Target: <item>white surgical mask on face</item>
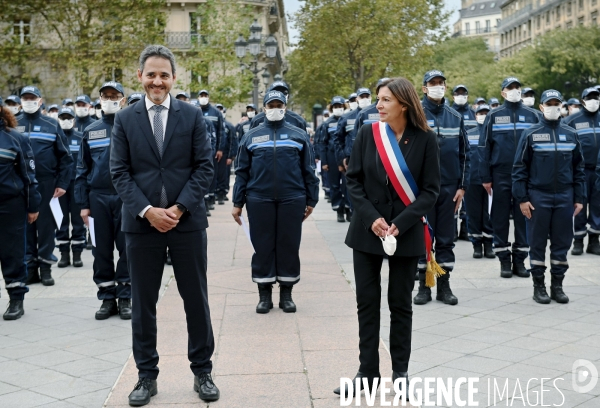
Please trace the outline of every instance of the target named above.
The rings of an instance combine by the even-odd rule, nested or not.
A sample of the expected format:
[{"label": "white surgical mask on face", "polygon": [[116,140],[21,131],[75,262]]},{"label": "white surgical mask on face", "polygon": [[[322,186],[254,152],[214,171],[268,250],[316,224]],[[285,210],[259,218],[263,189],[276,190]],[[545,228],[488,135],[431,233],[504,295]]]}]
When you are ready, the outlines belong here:
[{"label": "white surgical mask on face", "polygon": [[523,104],[526,106],[530,107],[534,106],[535,102],[535,97],[524,97],[522,100]]},{"label": "white surgical mask on face", "polygon": [[570,114],[573,115],[579,112],[580,110],[580,108],[578,108],[574,107],[573,109],[572,107]]},{"label": "white surgical mask on face", "polygon": [[116,101],[109,100],[107,101],[101,100],[101,105],[103,113],[108,115],[113,114],[120,110],[121,106],[120,105],[121,101],[125,98],[121,98],[120,100]]},{"label": "white surgical mask on face", "polygon": [[58,112],[50,112],[46,115],[49,117],[57,120],[58,118]]},{"label": "white surgical mask on face", "polygon": [[486,115],[476,115],[476,120],[479,124],[483,125],[484,121],[485,121]]},{"label": "white surgical mask on face", "polygon": [[75,110],[77,117],[85,117],[89,115],[89,109],[85,107],[76,107]]},{"label": "white surgical mask on face", "polygon": [[272,121],[279,121],[283,119],[285,115],[285,109],[281,108],[277,108],[273,109],[265,109],[265,113],[267,120]]},{"label": "white surgical mask on face", "polygon": [[332,114],[337,117],[338,117],[342,116],[344,112],[344,108],[336,108],[332,109]]},{"label": "white surgical mask on face", "polygon": [[208,105],[209,101],[209,98],[207,97],[199,97],[198,99],[199,103],[201,106],[205,106]]},{"label": "white surgical mask on face", "polygon": [[466,104],[468,99],[468,96],[466,95],[456,95],[455,97],[454,95],[454,100],[457,105],[462,106]]},{"label": "white surgical mask on face", "polygon": [[22,105],[23,109],[26,113],[32,114],[38,111],[39,107],[38,101],[36,100],[34,101],[22,101]]},{"label": "white surgical mask on face", "polygon": [[561,107],[559,106],[548,106],[544,105],[543,107],[543,111],[544,117],[548,120],[554,121],[559,119],[561,115]]},{"label": "white surgical mask on face", "polygon": [[7,108],[13,115],[17,115],[19,111],[19,107],[17,106],[7,106]]},{"label": "white surgical mask on face", "polygon": [[364,98],[362,99],[358,99],[358,105],[362,110],[370,105],[371,105],[371,98]]},{"label": "white surgical mask on face", "polygon": [[358,103],[356,102],[349,102],[349,107],[352,112],[353,110],[357,109],[358,105]]},{"label": "white surgical mask on face", "polygon": [[507,101],[515,103],[520,101],[521,99],[521,90],[519,89],[512,89],[514,90],[505,91],[506,95],[506,99]]},{"label": "white surgical mask on face", "polygon": [[73,119],[59,119],[59,123],[60,127],[64,130],[69,130],[73,128],[75,120]]},{"label": "white surgical mask on face", "polygon": [[568,116],[568,109],[566,108],[561,108],[561,110],[560,111],[562,116],[564,117]]},{"label": "white surgical mask on face", "polygon": [[100,119],[102,116],[102,110],[100,109],[95,109],[95,114],[98,119]]},{"label": "white surgical mask on face", "polygon": [[441,99],[444,97],[445,90],[445,86],[430,86],[432,87],[427,87],[428,92],[427,95],[434,100]]},{"label": "white surgical mask on face", "polygon": [[600,101],[596,99],[591,99],[593,100],[586,100],[584,101],[584,105],[585,109],[592,113],[597,112],[600,106]]},{"label": "white surgical mask on face", "polygon": [[256,112],[254,111],[251,111],[247,112],[247,117],[250,119],[254,118],[256,114]]}]

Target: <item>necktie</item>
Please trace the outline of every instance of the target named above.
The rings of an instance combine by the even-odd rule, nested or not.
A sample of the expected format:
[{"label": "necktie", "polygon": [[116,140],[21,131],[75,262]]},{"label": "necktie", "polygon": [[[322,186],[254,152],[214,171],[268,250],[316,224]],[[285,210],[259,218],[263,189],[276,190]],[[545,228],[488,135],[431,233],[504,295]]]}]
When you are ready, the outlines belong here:
[{"label": "necktie", "polygon": [[[156,105],[152,108],[155,112],[153,120],[154,128],[154,135],[160,157],[162,158],[163,150],[163,134],[164,136],[163,123],[161,113],[165,107],[161,105]],[[160,203],[160,207],[167,208],[168,202],[166,191],[163,184],[161,191]]]}]

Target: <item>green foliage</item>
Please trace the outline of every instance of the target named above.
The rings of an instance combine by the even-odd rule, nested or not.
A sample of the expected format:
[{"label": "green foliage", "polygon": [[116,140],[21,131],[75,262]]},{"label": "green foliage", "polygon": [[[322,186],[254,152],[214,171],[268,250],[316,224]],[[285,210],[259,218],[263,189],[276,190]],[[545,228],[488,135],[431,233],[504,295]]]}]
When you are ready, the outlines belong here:
[{"label": "green foliage", "polygon": [[443,0],[306,0],[300,10],[293,16],[300,38],[297,47],[289,57],[290,70],[285,78],[292,84],[294,94],[307,111],[315,102],[325,105],[334,94],[346,96],[360,87],[374,88],[378,78],[396,76],[410,77],[421,70],[431,54],[431,44],[443,38],[443,25],[449,15],[443,11]]}]

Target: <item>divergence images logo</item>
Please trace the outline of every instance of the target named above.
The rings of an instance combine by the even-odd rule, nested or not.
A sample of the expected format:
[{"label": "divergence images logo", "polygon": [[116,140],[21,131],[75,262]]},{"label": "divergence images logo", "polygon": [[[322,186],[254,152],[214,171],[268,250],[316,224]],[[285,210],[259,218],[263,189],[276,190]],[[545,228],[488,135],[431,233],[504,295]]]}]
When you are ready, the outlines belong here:
[{"label": "divergence images logo", "polygon": [[588,393],[597,385],[598,379],[598,370],[592,362],[582,359],[578,359],[573,363],[572,370],[572,382],[573,390],[579,393]]}]

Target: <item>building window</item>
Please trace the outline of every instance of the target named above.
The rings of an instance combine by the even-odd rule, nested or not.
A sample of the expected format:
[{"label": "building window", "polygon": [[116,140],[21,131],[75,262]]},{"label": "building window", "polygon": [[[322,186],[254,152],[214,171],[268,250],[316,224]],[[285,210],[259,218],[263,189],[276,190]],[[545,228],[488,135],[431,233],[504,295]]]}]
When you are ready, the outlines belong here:
[{"label": "building window", "polygon": [[500,27],[501,19],[496,19],[496,26],[497,28]]},{"label": "building window", "polygon": [[15,36],[18,43],[22,45],[27,44],[27,45],[31,44],[31,26],[29,18],[25,20],[21,19],[19,20],[15,20],[13,26],[12,34]]},{"label": "building window", "polygon": [[538,15],[536,19],[536,23],[538,31],[541,27],[541,17]]},{"label": "building window", "polygon": [[480,26],[480,22],[478,21],[475,23],[476,27],[476,34],[480,34],[481,32]]},{"label": "building window", "polygon": [[549,25],[550,23],[550,12],[548,12],[550,11],[546,12],[546,25]]},{"label": "building window", "polygon": [[578,20],[578,25],[583,26],[584,24],[584,17],[579,17]]},{"label": "building window", "polygon": [[591,0],[591,5],[594,6],[597,4],[597,0]]},{"label": "building window", "polygon": [[597,26],[598,24],[597,20],[598,14],[598,12],[596,11],[592,13],[591,14],[591,25],[593,26]]},{"label": "building window", "polygon": [[465,23],[465,35],[470,35],[470,23]]},{"label": "building window", "polygon": [[579,0],[579,10],[583,10],[584,6],[584,0]]},{"label": "building window", "polygon": [[567,4],[567,16],[571,16],[572,12],[572,4],[573,3],[569,2]]},{"label": "building window", "polygon": [[573,24],[572,21],[570,21],[566,23],[566,28],[568,29],[572,28]]},{"label": "building window", "polygon": [[491,22],[490,20],[486,20],[485,23],[485,32],[491,32]]},{"label": "building window", "polygon": [[556,19],[557,21],[560,20],[561,16],[560,4],[557,8],[556,6]]}]

